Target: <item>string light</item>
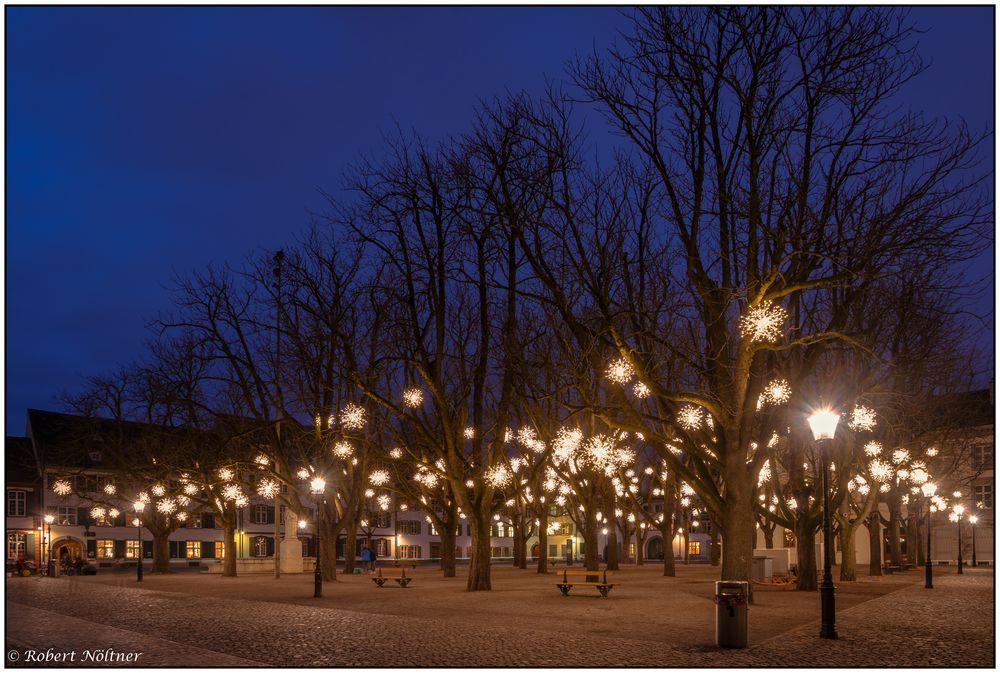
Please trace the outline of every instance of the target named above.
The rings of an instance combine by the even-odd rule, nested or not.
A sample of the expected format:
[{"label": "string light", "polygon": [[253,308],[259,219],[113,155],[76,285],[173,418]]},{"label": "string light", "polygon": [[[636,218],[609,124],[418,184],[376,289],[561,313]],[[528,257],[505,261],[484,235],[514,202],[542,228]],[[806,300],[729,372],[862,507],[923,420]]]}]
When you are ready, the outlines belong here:
[{"label": "string light", "polygon": [[232,480],[234,474],[232,469],[228,468],[221,468],[218,473],[220,478],[224,481],[228,481]]},{"label": "string light", "polygon": [[678,423],[683,427],[689,430],[696,430],[701,427],[703,418],[701,410],[694,406],[688,405],[681,408],[677,416]]},{"label": "string light", "polygon": [[876,415],[873,409],[858,404],[854,409],[852,413],[851,419],[848,424],[852,430],[861,431],[870,431],[876,426]]},{"label": "string light", "polygon": [[280,486],[277,481],[270,479],[266,479],[259,482],[257,489],[257,493],[265,498],[272,499],[280,492]]},{"label": "string light", "polygon": [[335,456],[342,459],[348,459],[353,453],[353,448],[349,443],[341,441],[334,444],[332,451]]},{"label": "string light", "polygon": [[103,491],[108,495],[115,495],[117,489],[114,483],[109,483],[104,486]]},{"label": "string light", "polygon": [[907,461],[910,457],[909,451],[905,449],[900,448],[893,451],[892,458],[893,463],[898,465]]},{"label": "string light", "polygon": [[467,439],[471,439],[475,438],[475,429],[471,426],[469,426],[464,429],[464,437]]},{"label": "string light", "polygon": [[403,393],[403,401],[404,405],[410,408],[418,408],[423,402],[423,391],[417,387],[412,387],[404,390]]},{"label": "string light", "polygon": [[370,475],[369,479],[372,484],[376,486],[382,486],[389,482],[390,478],[389,473],[385,470],[375,470]]},{"label": "string light", "polygon": [[402,450],[398,446],[389,451],[390,458],[397,460],[402,458],[403,454]]},{"label": "string light", "polygon": [[882,444],[878,442],[874,441],[867,442],[864,447],[864,450],[867,455],[873,457],[880,455],[883,448]]},{"label": "string light", "polygon": [[166,489],[164,485],[158,483],[153,485],[150,489],[153,495],[157,497],[161,497],[165,495]]},{"label": "string light", "polygon": [[606,374],[607,378],[613,382],[623,385],[629,382],[634,377],[634,370],[629,362],[623,358],[619,358],[611,363],[608,368]]},{"label": "string light", "polygon": [[53,490],[57,495],[64,496],[68,495],[72,492],[72,488],[69,482],[63,479],[59,479],[53,483]]},{"label": "string light", "polygon": [[766,301],[750,309],[742,316],[740,328],[741,334],[744,338],[749,338],[752,342],[771,341],[777,340],[781,335],[782,326],[788,317],[787,311],[782,307],[770,301]]},{"label": "string light", "polygon": [[641,382],[637,382],[632,389],[633,395],[638,399],[644,399],[648,397],[651,393],[650,389],[645,384]]},{"label": "string light", "polygon": [[347,403],[342,409],[340,415],[341,424],[344,428],[354,430],[360,429],[364,427],[366,422],[364,408],[354,403]]}]

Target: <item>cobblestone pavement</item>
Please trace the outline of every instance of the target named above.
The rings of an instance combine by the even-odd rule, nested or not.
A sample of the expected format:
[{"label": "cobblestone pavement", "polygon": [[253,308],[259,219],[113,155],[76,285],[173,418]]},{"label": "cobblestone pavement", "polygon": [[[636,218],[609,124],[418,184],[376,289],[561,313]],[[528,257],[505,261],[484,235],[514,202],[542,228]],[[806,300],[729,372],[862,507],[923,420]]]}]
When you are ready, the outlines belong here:
[{"label": "cobblestone pavement", "polygon": [[[241,665],[401,667],[406,666],[782,666],[817,666],[994,667],[994,572],[976,568],[962,576],[939,573],[933,590],[924,590],[917,574],[899,589],[838,611],[839,641],[819,640],[817,618],[742,650],[721,651],[701,641],[692,645],[668,633],[638,638],[628,629],[616,629],[613,619],[600,623],[602,636],[573,629],[538,631],[512,616],[506,624],[470,619],[452,620],[408,614],[377,614],[323,606],[204,596],[85,582],[75,583],[39,578],[7,580],[7,665],[14,665],[11,650],[23,657],[24,648],[74,647],[78,650],[105,647],[151,648],[146,665]],[[800,595],[809,604],[810,613],[818,617],[818,594]],[[81,634],[75,640],[62,633],[63,615],[73,617],[66,629]],[[593,604],[613,607],[612,599],[594,599]],[[379,594],[394,603],[399,594]],[[671,610],[669,601],[660,609]]]}]

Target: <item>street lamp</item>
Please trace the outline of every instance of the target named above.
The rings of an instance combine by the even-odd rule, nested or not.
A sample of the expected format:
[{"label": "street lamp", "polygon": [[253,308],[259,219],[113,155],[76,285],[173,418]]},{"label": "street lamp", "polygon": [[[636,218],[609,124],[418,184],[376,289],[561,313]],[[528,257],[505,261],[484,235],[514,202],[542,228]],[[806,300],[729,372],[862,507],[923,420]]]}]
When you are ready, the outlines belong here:
[{"label": "street lamp", "polygon": [[933,588],[931,554],[931,514],[932,508],[931,499],[935,494],[937,489],[936,484],[928,481],[921,485],[921,490],[927,502],[927,520],[926,524],[927,532],[927,544],[925,564],[925,588],[929,589]]},{"label": "street lamp", "polygon": [[971,525],[972,537],[972,561],[973,567],[977,567],[976,546],[975,526],[978,521],[978,517],[975,515],[970,515],[969,520]]},{"label": "street lamp", "polygon": [[317,543],[315,568],[314,577],[314,598],[318,598],[322,597],[321,545],[321,526],[323,506],[323,496],[326,484],[325,480],[319,477],[317,477],[310,481],[311,489],[311,493],[317,497],[316,543]]},{"label": "street lamp", "polygon": [[141,528],[141,515],[146,502],[138,501],[134,503],[134,509],[137,515],[135,520],[137,529],[137,549],[136,553],[137,559],[137,582],[143,581],[143,566],[142,551]]},{"label": "street lamp", "polygon": [[51,547],[52,543],[51,534],[51,526],[54,521],[54,516],[50,514],[44,515],[44,521],[48,528],[47,535],[45,539],[46,559],[46,570],[49,577],[53,576],[53,566],[51,556]]},{"label": "street lamp", "polygon": [[963,574],[962,538],[961,532],[961,525],[962,519],[965,509],[964,505],[960,504],[955,504],[953,508],[954,521],[958,524],[958,554],[957,558],[958,566],[958,574]]},{"label": "street lamp", "polygon": [[837,639],[835,608],[835,589],[832,579],[830,556],[832,540],[832,530],[829,497],[829,446],[834,437],[840,414],[828,409],[823,409],[813,413],[808,419],[815,441],[820,444],[823,464],[822,477],[823,499],[823,529],[824,563],[823,578],[820,589],[821,595],[821,623],[820,638]]}]

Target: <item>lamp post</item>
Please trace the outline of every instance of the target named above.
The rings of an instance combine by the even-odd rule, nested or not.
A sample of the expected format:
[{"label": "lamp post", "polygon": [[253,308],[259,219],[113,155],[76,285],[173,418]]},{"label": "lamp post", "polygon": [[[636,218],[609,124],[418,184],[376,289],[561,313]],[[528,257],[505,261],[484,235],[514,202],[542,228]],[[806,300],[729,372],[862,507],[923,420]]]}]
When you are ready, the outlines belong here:
[{"label": "lamp post", "polygon": [[311,481],[311,493],[317,497],[316,543],[317,541],[316,558],[314,577],[314,598],[318,598],[322,597],[321,543],[321,528],[323,504],[323,499],[326,483],[324,479],[317,477]]},{"label": "lamp post", "polygon": [[973,567],[977,567],[976,547],[976,543],[975,526],[978,521],[978,517],[975,515],[971,515],[969,519],[971,525],[972,539],[972,563]]},{"label": "lamp post", "polygon": [[931,499],[936,492],[936,485],[931,482],[925,482],[920,488],[927,502],[927,519],[926,523],[927,533],[927,541],[925,565],[925,589],[933,589],[931,553],[931,516],[932,508]]},{"label": "lamp post", "polygon": [[134,503],[134,509],[136,513],[137,541],[137,582],[143,581],[143,567],[141,531],[141,514],[145,506],[145,502],[138,501]]},{"label": "lamp post", "polygon": [[46,571],[48,576],[53,576],[53,567],[51,555],[51,547],[52,543],[51,532],[51,526],[54,521],[54,516],[50,514],[44,515],[44,521],[47,526],[47,534],[45,538],[46,562]]},{"label": "lamp post", "polygon": [[962,538],[961,532],[961,525],[962,519],[965,509],[964,505],[960,504],[956,504],[953,508],[954,521],[958,524],[958,553],[957,557],[958,569],[958,574],[963,574]]},{"label": "lamp post", "polygon": [[832,578],[830,558],[832,531],[829,496],[829,446],[834,438],[840,415],[828,408],[814,412],[808,419],[815,441],[820,445],[823,463],[822,476],[823,502],[823,548],[824,554],[823,577],[820,589],[821,595],[821,621],[820,638],[837,639],[835,608],[835,589]]}]

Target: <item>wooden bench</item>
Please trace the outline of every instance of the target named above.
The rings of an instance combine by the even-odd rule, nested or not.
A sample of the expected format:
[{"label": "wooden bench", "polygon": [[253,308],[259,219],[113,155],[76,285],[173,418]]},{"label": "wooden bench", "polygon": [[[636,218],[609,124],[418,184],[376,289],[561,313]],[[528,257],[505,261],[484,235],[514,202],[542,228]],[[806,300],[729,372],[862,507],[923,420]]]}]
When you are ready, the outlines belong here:
[{"label": "wooden bench", "polygon": [[391,579],[395,580],[400,587],[405,588],[412,579],[405,574],[405,568],[395,569],[385,568],[378,568],[376,575],[371,578],[380,589],[385,582]]},{"label": "wooden bench", "polygon": [[[571,588],[575,586],[595,586],[600,593],[602,597],[606,597],[614,584],[608,582],[608,574],[607,570],[589,570],[583,569],[577,570],[573,570],[566,568],[563,572],[563,577],[561,582],[557,582],[556,585],[560,590],[564,596],[568,595]],[[582,578],[579,580],[572,579],[577,577]]]}]

